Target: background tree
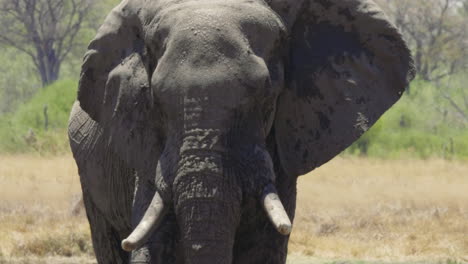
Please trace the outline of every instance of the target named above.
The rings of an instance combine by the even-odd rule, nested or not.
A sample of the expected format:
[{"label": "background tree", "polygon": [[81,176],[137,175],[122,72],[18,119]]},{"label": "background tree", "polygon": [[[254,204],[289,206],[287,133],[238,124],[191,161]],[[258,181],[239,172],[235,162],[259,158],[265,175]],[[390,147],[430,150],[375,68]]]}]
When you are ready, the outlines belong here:
[{"label": "background tree", "polygon": [[426,0],[422,1],[408,0],[376,0],[393,20],[395,24],[401,31],[412,49],[419,76],[426,81],[438,81],[444,77],[458,73],[466,70],[468,63],[468,0]]},{"label": "background tree", "polygon": [[95,1],[89,0],[0,0],[0,38],[0,44],[7,45],[15,49],[28,55],[32,59],[35,68],[39,74],[43,87],[58,79],[62,63],[78,44],[77,37],[83,28],[90,25],[87,23]]},{"label": "background tree", "polygon": [[468,94],[465,90],[464,80],[459,77],[467,74],[468,68],[468,0],[375,0],[382,7],[401,31],[412,50],[418,72],[419,77],[437,88],[437,92],[434,96],[435,102],[434,107],[445,122],[449,122],[464,127],[468,124]]}]

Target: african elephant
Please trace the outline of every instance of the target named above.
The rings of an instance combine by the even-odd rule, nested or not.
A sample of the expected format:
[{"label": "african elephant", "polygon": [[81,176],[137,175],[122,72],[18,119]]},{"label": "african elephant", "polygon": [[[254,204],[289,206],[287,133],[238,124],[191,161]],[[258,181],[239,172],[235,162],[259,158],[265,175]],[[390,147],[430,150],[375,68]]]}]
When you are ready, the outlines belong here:
[{"label": "african elephant", "polygon": [[331,159],[360,137],[388,108],[397,101],[414,76],[414,67],[410,53],[400,34],[372,1],[364,0],[124,0],[107,17],[85,56],[80,79],[78,97],[73,107],[69,125],[70,144],[78,166],[88,219],[90,223],[94,248],[99,263],[193,263],[197,264],[234,263],[285,263],[289,236],[295,211],[297,177],[310,171]]}]

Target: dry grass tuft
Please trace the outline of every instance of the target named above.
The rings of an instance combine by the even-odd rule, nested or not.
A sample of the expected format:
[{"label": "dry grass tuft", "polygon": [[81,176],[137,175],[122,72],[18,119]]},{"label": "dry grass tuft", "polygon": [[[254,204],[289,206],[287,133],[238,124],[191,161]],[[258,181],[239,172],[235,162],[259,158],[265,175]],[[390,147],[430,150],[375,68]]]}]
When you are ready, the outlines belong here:
[{"label": "dry grass tuft", "polygon": [[[357,158],[338,158],[308,175],[300,178],[297,212],[290,247],[290,253],[312,256],[311,259],[361,259],[383,261],[416,261],[449,264],[468,263],[468,163],[442,160],[406,160],[388,161]],[[92,253],[88,223],[84,215],[74,216],[70,211],[80,192],[79,180],[73,159],[69,155],[62,157],[0,156],[0,263],[57,263],[50,259],[60,258],[59,263],[88,263]],[[306,260],[298,263],[324,263],[323,261],[311,262]]]},{"label": "dry grass tuft", "polygon": [[[92,248],[88,226],[84,224],[82,219],[57,219],[58,223],[41,223],[45,226],[41,230],[33,231],[34,235],[26,239],[24,238],[17,238],[16,242],[11,251],[13,256],[18,257],[30,256],[32,255],[41,257],[48,256],[62,256],[67,257],[87,255],[92,256]],[[53,230],[48,229],[55,225]]]}]

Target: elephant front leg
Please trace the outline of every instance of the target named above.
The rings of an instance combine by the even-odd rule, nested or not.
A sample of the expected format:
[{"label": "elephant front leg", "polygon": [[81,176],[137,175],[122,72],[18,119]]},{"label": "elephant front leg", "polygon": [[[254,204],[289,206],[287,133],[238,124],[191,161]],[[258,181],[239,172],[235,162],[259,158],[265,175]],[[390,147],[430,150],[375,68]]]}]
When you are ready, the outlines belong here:
[{"label": "elephant front leg", "polygon": [[[176,243],[176,222],[173,210],[169,210],[159,226],[145,244],[138,249],[133,251],[131,257],[131,264],[172,264],[176,263],[175,245]],[[137,177],[136,186],[136,192],[132,210],[132,225],[134,229],[139,222],[140,222],[154,195],[156,190],[154,182],[146,177]]]},{"label": "elephant front leg", "polygon": [[[243,226],[243,230],[239,230],[236,237],[234,252],[234,264],[258,264],[262,263],[275,264],[285,264],[287,256],[287,247],[289,239],[289,235],[285,236],[279,233],[273,226],[267,217],[263,215],[250,215],[254,221],[245,224],[241,223]],[[256,211],[260,211],[261,207],[257,207]]]},{"label": "elephant front leg", "polygon": [[99,264],[124,264],[128,263],[128,253],[120,249],[119,240],[122,233],[115,229],[107,219],[106,215],[102,214],[95,204],[92,200],[90,194],[85,191],[83,193],[83,199],[89,223],[90,224],[92,240],[96,258]]},{"label": "elephant front leg", "polygon": [[[241,229],[239,229],[236,238],[234,253],[234,259],[233,263],[238,264],[257,264],[261,263],[276,264],[285,264],[287,257],[289,237],[281,234],[277,231],[266,216],[257,200],[253,199],[250,201],[246,201],[242,218]],[[297,177],[288,177],[281,168],[275,171],[277,176],[276,187],[280,198],[291,221],[293,222],[296,205],[296,196],[297,190],[296,185],[297,181]]]}]

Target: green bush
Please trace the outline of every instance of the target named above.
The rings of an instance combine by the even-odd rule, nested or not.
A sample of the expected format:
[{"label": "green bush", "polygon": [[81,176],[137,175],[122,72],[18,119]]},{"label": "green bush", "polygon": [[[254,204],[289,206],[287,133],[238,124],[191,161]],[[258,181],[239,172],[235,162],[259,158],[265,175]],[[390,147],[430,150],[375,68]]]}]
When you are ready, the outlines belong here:
[{"label": "green bush", "polygon": [[405,93],[399,101],[377,121],[375,125],[358,140],[345,151],[345,154],[360,155],[383,158],[396,158],[407,157],[424,158],[435,157],[468,159],[468,131],[464,125],[456,122],[439,109],[450,109],[440,94],[443,86],[437,87],[430,83],[419,80],[415,80],[410,89],[411,93]]},{"label": "green bush", "polygon": [[[356,142],[345,151],[345,155],[359,155],[382,158],[401,158],[405,157],[420,158],[438,157],[445,158],[468,159],[468,130],[465,125],[444,112],[450,109],[450,105],[440,94],[442,88],[421,80],[415,80],[411,86],[410,93],[405,93],[401,99],[379,119],[377,123]],[[57,82],[50,86],[40,90],[29,102],[19,106],[15,112],[4,116],[0,116],[0,153],[15,153],[30,152],[42,154],[55,154],[64,152],[69,150],[66,129],[70,110],[76,95],[77,81],[66,80]],[[461,91],[465,77],[460,77],[455,83],[457,84],[452,91]],[[47,105],[49,121],[47,130],[45,129],[44,106]],[[457,99],[457,93],[452,96]]]},{"label": "green bush", "polygon": [[[15,112],[4,116],[0,117],[0,153],[6,153],[36,152],[41,154],[48,153],[54,154],[66,151],[68,147],[66,136],[66,128],[72,104],[76,97],[77,81],[63,80],[42,89],[28,102],[19,106]],[[47,108],[48,123],[46,128],[46,121],[45,108]]]}]

